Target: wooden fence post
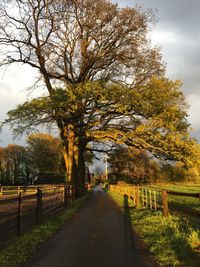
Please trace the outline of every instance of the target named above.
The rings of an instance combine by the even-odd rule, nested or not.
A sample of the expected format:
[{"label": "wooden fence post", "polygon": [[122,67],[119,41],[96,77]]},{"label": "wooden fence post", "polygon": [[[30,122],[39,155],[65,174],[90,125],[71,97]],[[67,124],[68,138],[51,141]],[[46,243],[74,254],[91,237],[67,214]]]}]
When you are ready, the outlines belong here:
[{"label": "wooden fence post", "polygon": [[149,190],[149,197],[150,209],[152,209],[152,192],[153,191]]},{"label": "wooden fence post", "polygon": [[154,190],[154,209],[157,210],[157,206],[156,197],[156,192]]},{"label": "wooden fence post", "polygon": [[142,189],[141,194],[142,192],[142,204],[144,207],[144,202],[145,204],[144,199],[144,189],[142,187],[141,191]]},{"label": "wooden fence post", "polygon": [[19,196],[20,192],[20,186],[17,186],[17,193]]},{"label": "wooden fence post", "polygon": [[146,201],[146,205],[147,209],[149,204],[148,203],[148,191],[149,190],[145,189],[145,193]]},{"label": "wooden fence post", "polygon": [[167,190],[162,190],[162,199],[163,211],[162,212],[164,217],[165,215],[165,217],[169,215],[168,205],[167,194]]},{"label": "wooden fence post", "polygon": [[137,186],[135,189],[135,199],[136,203],[135,201],[136,207],[137,208],[139,208],[140,203],[138,202],[140,202],[139,197],[139,189]]},{"label": "wooden fence post", "polygon": [[0,190],[0,196],[3,196],[3,187],[1,185]]},{"label": "wooden fence post", "polygon": [[37,191],[37,223],[40,223],[41,219],[42,209],[42,190],[38,188]]},{"label": "wooden fence post", "polygon": [[18,207],[17,222],[17,234],[20,235],[21,233],[21,227],[22,219],[21,221],[22,217],[22,193],[20,192],[18,196]]},{"label": "wooden fence post", "polygon": [[68,206],[69,202],[69,189],[67,185],[65,185],[64,188],[64,207],[66,208]]}]

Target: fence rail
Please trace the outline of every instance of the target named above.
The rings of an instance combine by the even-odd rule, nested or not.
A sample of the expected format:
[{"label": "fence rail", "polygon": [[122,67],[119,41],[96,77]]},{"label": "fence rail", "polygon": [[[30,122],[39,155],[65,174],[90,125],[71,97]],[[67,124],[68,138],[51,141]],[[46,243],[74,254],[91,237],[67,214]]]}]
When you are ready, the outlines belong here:
[{"label": "fence rail", "polygon": [[20,190],[18,194],[10,198],[0,198],[0,239],[7,239],[8,236],[14,232],[16,232],[19,234],[29,225],[36,223],[40,223],[42,219],[50,214],[57,212],[62,209],[68,206],[75,198],[75,190],[74,186],[70,185],[61,185],[57,186],[52,186],[38,187],[33,194],[24,194],[24,192]]},{"label": "fence rail", "polygon": [[52,184],[50,185],[38,185],[20,186],[0,186],[0,200],[2,196],[3,197],[6,197],[20,195],[18,194],[23,193],[23,195],[27,195],[36,193],[38,188],[47,189],[52,189],[52,187],[56,187],[56,188],[60,187],[64,187],[64,184]]},{"label": "fence rail", "polygon": [[133,206],[137,208],[138,207],[144,207],[157,210],[158,209],[162,210],[163,216],[168,216],[169,214],[168,199],[168,194],[170,195],[179,196],[183,196],[197,198],[200,200],[200,193],[190,193],[178,192],[167,190],[157,190],[145,187],[134,186],[128,185],[110,185],[110,190],[115,193],[122,197],[126,197],[133,201]]}]

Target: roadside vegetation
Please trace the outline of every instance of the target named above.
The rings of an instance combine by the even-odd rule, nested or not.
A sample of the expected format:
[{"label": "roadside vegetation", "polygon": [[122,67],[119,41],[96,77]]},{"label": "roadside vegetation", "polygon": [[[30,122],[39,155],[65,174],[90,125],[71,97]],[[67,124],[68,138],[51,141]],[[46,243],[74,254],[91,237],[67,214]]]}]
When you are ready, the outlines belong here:
[{"label": "roadside vegetation", "polygon": [[25,263],[26,261],[38,247],[40,247],[45,241],[59,230],[66,222],[73,218],[74,215],[85,202],[89,196],[88,194],[75,201],[65,210],[45,220],[39,225],[34,226],[31,230],[20,236],[12,239],[7,242],[6,248],[0,251],[0,267],[18,267]]},{"label": "roadside vegetation", "polygon": [[[140,237],[142,238],[149,249],[154,255],[156,260],[158,261],[161,266],[174,267],[178,267],[182,266],[189,267],[195,267],[199,266],[200,258],[200,229],[199,224],[185,217],[175,215],[171,215],[168,217],[163,217],[161,211],[156,211],[150,210],[143,208],[138,209],[128,209],[129,217],[134,228]],[[123,198],[116,195],[117,194],[109,193],[113,198],[121,207],[124,205]]]}]

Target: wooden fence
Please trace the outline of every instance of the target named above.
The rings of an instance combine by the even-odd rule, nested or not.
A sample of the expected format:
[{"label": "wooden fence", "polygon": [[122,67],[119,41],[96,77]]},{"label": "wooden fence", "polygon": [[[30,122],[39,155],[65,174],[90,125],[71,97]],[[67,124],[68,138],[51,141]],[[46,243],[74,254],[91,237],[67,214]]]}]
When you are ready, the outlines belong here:
[{"label": "wooden fence", "polygon": [[131,201],[132,201],[134,207],[144,207],[157,210],[157,209],[161,209],[164,217],[169,215],[168,200],[168,194],[178,196],[182,196],[198,198],[200,201],[200,193],[190,193],[176,192],[168,190],[157,190],[145,187],[134,186],[126,185],[110,185],[110,190],[115,193],[121,197],[126,197]]},{"label": "wooden fence", "polygon": [[37,188],[36,193],[27,195],[20,191],[15,197],[7,198],[0,198],[0,236],[7,235],[7,236],[11,233],[16,232],[16,230],[19,235],[29,224],[39,223],[43,218],[60,210],[66,207],[74,201],[75,197],[75,190],[74,186],[68,185],[64,185],[60,186],[50,186],[42,188],[43,187]]},{"label": "wooden fence", "polygon": [[158,208],[159,210],[162,206],[162,194],[157,190],[153,190],[146,188],[135,186],[130,186],[128,185],[124,186],[110,185],[110,190],[122,197],[127,196],[130,201],[132,201],[133,206],[137,208],[138,207],[146,207],[157,210]]},{"label": "wooden fence", "polygon": [[7,196],[12,196],[21,194],[19,193],[28,194],[33,194],[37,192],[37,186],[1,186],[0,189],[0,197]]},{"label": "wooden fence", "polygon": [[62,187],[65,185],[63,184],[46,184],[42,185],[38,185],[20,186],[0,186],[0,198],[3,197],[7,197],[19,195],[21,193],[23,193],[23,195],[27,195],[36,193],[38,188],[47,189],[51,189],[53,187]]}]

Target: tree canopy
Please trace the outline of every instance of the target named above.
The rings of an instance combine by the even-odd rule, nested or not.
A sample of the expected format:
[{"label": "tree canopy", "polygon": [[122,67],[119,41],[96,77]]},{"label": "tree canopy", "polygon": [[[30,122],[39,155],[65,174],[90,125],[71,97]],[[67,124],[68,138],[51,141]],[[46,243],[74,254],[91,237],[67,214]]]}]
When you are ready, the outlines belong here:
[{"label": "tree canopy", "polygon": [[17,62],[23,63],[37,69],[46,89],[46,93],[41,92],[38,98],[31,99],[8,113],[9,117],[7,121],[17,133],[29,131],[41,123],[56,123],[60,133],[66,166],[68,181],[76,185],[77,190],[81,191],[84,187],[85,157],[88,143],[93,145],[92,149],[99,149],[95,145],[101,143],[108,145],[123,144],[148,150],[158,157],[185,161],[186,164],[191,164],[190,156],[196,143],[188,137],[187,105],[180,89],[182,83],[165,78],[165,67],[158,49],[152,46],[148,36],[149,31],[155,20],[153,12],[148,9],[121,7],[106,0],[60,0],[56,1],[32,0],[10,0],[0,5],[0,14],[2,19],[0,23],[0,46],[7,46],[9,50],[3,58],[1,65],[7,65]]}]

